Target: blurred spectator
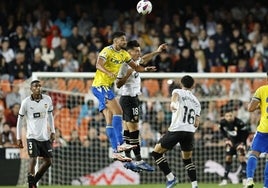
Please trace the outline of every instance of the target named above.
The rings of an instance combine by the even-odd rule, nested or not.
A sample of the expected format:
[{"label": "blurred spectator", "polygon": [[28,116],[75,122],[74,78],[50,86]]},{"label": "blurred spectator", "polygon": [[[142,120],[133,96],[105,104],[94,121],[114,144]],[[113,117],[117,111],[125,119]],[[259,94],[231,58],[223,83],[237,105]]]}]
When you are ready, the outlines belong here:
[{"label": "blurred spectator", "polygon": [[26,59],[25,59],[28,63],[32,61],[33,59],[33,52],[31,48],[30,48],[28,44],[28,40],[27,39],[23,37],[24,38],[20,38],[18,42],[18,48],[16,49],[15,50],[16,55],[18,53],[23,53]]},{"label": "blurred spectator", "polygon": [[55,55],[54,50],[49,48],[47,44],[47,40],[46,37],[42,37],[41,41],[40,42],[40,47],[35,48],[34,50],[34,54],[38,52],[42,53],[41,54],[41,57],[43,61],[45,61],[48,67],[48,71],[54,71],[53,66],[53,60],[55,57]]},{"label": "blurred spectator", "polygon": [[90,29],[93,25],[93,24],[87,12],[85,11],[83,11],[81,17],[78,21],[77,24],[79,35],[80,35],[85,39]]},{"label": "blurred spectator", "polygon": [[198,73],[202,73],[205,72],[206,64],[206,60],[205,55],[203,50],[196,50],[194,53],[194,59],[195,57],[194,61],[197,67],[197,71]]},{"label": "blurred spectator", "polygon": [[13,49],[17,49],[18,47],[19,40],[23,38],[26,38],[25,33],[23,26],[24,25],[19,24],[15,26],[17,27],[16,28],[15,32],[10,33],[9,37],[10,43],[10,47]]},{"label": "blurred spectator", "polygon": [[161,136],[159,132],[158,132],[153,129],[152,128],[150,124],[151,123],[145,122],[143,122],[140,128],[141,144],[141,146],[146,147],[150,147],[154,146],[154,145],[160,137]]},{"label": "blurred spectator", "polygon": [[39,30],[41,37],[46,37],[48,35],[53,24],[52,20],[50,19],[50,15],[48,11],[46,11],[42,10],[39,15],[38,18],[37,23],[36,21],[35,27]]},{"label": "blurred spectator", "polygon": [[250,86],[246,80],[247,79],[241,78],[240,78],[233,80],[233,81],[230,86],[229,97],[241,99],[239,100],[243,101],[249,101],[251,96],[251,91]]},{"label": "blurred spectator", "polygon": [[55,57],[53,60],[55,62],[56,62],[63,58],[63,55],[64,51],[69,50],[71,50],[71,48],[68,44],[68,42],[67,38],[63,38],[65,37],[61,38],[60,43],[60,45],[54,49]]},{"label": "blurred spectator", "polygon": [[49,49],[53,49],[57,48],[60,44],[61,38],[61,33],[59,27],[55,25],[53,25],[50,29],[50,31],[46,38],[47,40],[47,46]]},{"label": "blurred spectator", "polygon": [[8,123],[4,123],[3,127],[3,131],[0,134],[0,146],[7,148],[12,147],[17,147],[16,141],[16,137],[15,132],[14,132],[10,129],[10,125]]},{"label": "blurred spectator", "polygon": [[58,13],[58,15],[55,21],[54,22],[55,26],[56,24],[60,29],[62,36],[63,37],[67,37],[71,36],[72,32],[72,28],[74,24],[72,18],[70,16],[66,15],[66,13],[64,9],[61,9]]},{"label": "blurred spectator", "polygon": [[205,55],[207,62],[206,60],[206,65],[205,72],[210,72],[211,68],[214,66],[221,66],[223,65],[220,58],[220,53],[217,48],[216,45],[215,40],[211,38],[209,40],[209,47],[204,50]]},{"label": "blurred spectator", "polygon": [[249,32],[247,38],[248,36],[248,38],[254,46],[260,42],[261,40],[261,26],[259,22],[254,22],[253,30]]},{"label": "blurred spectator", "polygon": [[78,118],[77,120],[77,124],[80,125],[83,118],[89,119],[87,120],[90,121],[93,119],[94,119],[95,115],[99,114],[98,113],[98,109],[94,106],[94,101],[92,100],[88,100],[88,101],[81,105],[80,113]]},{"label": "blurred spectator", "polygon": [[79,64],[77,60],[75,59],[74,58],[74,52],[71,50],[66,50],[63,55],[63,59],[59,60],[58,62],[58,66],[59,66],[61,71],[64,72],[78,72],[79,68]]},{"label": "blurred spectator", "polygon": [[43,61],[41,56],[41,52],[37,50],[34,54],[34,57],[31,63],[31,72],[44,72],[48,70],[48,66],[45,61]]},{"label": "blurred spectator", "polygon": [[10,80],[13,81],[15,79],[20,79],[24,80],[30,77],[30,63],[28,62],[26,62],[24,53],[20,53],[20,52],[16,54],[16,56],[15,60],[14,60],[8,64],[8,68],[10,75]]},{"label": "blurred spectator", "polygon": [[264,71],[267,71],[268,69],[268,34],[263,34],[261,38],[261,42],[258,43],[256,47],[256,51],[261,53],[263,58],[263,65]]},{"label": "blurred spectator", "polygon": [[237,27],[236,27],[232,30],[232,34],[230,40],[231,44],[233,42],[237,44],[237,48],[240,55],[242,53],[244,48],[245,38],[241,33],[239,28]]},{"label": "blurred spectator", "polygon": [[187,29],[188,28],[189,28],[191,32],[194,36],[198,36],[198,34],[200,31],[200,30],[204,29],[204,26],[199,16],[198,15],[194,15],[192,18],[187,20],[185,25]]},{"label": "blurred spectator", "polygon": [[213,97],[223,97],[227,95],[227,92],[225,86],[221,83],[221,79],[215,79],[213,83],[208,87],[209,89],[209,95]]},{"label": "blurred spectator", "polygon": [[28,38],[30,48],[33,50],[39,47],[40,45],[41,38],[40,34],[41,36],[39,29],[36,27],[34,27]]},{"label": "blurred spectator", "polygon": [[73,49],[74,49],[76,53],[80,52],[82,49],[84,45],[84,40],[82,36],[82,35],[79,34],[79,32],[78,25],[77,27],[76,25],[72,27],[72,32],[70,36],[69,36],[67,40],[68,40],[68,45]]},{"label": "blurred spectator", "polygon": [[2,43],[1,53],[4,58],[6,63],[8,64],[14,60],[15,59],[15,55],[14,51],[10,46],[9,38],[8,37],[4,37],[6,38],[3,38]]},{"label": "blurred spectator", "polygon": [[235,72],[251,72],[252,70],[248,61],[249,60],[244,57],[240,57],[238,60],[238,64],[236,68]]},{"label": "blurred spectator", "polygon": [[[92,51],[91,51],[87,53],[87,57],[84,57],[87,59],[82,58],[84,59],[80,64],[80,72],[95,72],[96,70],[97,55],[98,54]],[[82,52],[83,54],[83,51],[86,49],[83,49]],[[83,47],[86,48],[87,48],[87,46]]]},{"label": "blurred spectator", "polygon": [[16,132],[17,118],[17,117],[19,113],[20,104],[19,103],[15,103],[14,105],[10,107],[10,111],[7,113],[6,117],[6,121],[10,126],[12,131],[15,132]]},{"label": "blurred spectator", "polygon": [[206,21],[205,26],[206,24],[206,30],[204,30],[207,35],[210,36],[214,35],[216,32],[216,27],[217,23],[216,23],[214,14],[210,12],[208,12],[206,16]]},{"label": "blurred spectator", "polygon": [[9,110],[14,104],[21,104],[21,94],[19,93],[20,87],[19,89],[19,84],[13,84],[11,88],[12,88],[11,92],[7,93],[6,97],[5,98],[6,106]]},{"label": "blurred spectator", "polygon": [[209,38],[207,34],[205,29],[202,29],[199,34],[198,38],[199,44],[201,49],[203,50],[209,47]]},{"label": "blurred spectator", "polygon": [[191,52],[189,48],[185,48],[183,49],[182,50],[181,55],[179,60],[177,60],[174,64],[173,72],[197,72],[197,66],[196,61],[195,63],[193,57],[191,57]]},{"label": "blurred spectator", "polygon": [[4,57],[0,54],[0,79],[3,80],[9,80],[9,79],[8,64],[6,62]]},{"label": "blurred spectator", "polygon": [[68,146],[73,147],[78,147],[82,145],[82,144],[79,137],[78,130],[72,130],[71,132],[71,136],[69,141],[68,142]]},{"label": "blurred spectator", "polygon": [[264,64],[263,60],[262,53],[257,51],[257,52],[254,53],[254,56],[249,59],[249,69],[250,67],[249,71],[244,71],[247,72],[263,72],[264,70]]},{"label": "blurred spectator", "polygon": [[153,61],[152,65],[156,66],[157,72],[172,72],[173,65],[172,61],[170,57],[170,54],[166,51],[162,51],[158,56],[157,55]]}]

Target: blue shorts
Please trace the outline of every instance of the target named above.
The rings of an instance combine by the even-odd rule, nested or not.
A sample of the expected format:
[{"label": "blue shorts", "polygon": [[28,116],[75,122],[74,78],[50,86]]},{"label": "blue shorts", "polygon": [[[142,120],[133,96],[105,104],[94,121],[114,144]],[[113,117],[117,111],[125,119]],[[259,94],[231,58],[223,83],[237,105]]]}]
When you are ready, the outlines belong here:
[{"label": "blue shorts", "polygon": [[97,99],[98,99],[99,105],[99,110],[100,112],[104,110],[106,107],[106,100],[111,100],[115,98],[115,95],[113,91],[110,87],[102,86],[98,87],[92,87],[92,92]]},{"label": "blue shorts", "polygon": [[268,153],[268,133],[264,133],[256,132],[254,136],[251,148],[251,150],[257,151],[261,153]]}]

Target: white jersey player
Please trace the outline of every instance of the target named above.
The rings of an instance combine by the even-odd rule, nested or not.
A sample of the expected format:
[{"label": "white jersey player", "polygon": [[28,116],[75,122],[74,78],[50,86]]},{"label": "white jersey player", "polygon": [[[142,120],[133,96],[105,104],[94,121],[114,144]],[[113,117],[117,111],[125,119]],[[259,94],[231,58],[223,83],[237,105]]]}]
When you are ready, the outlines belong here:
[{"label": "white jersey player", "polygon": [[173,187],[177,184],[177,180],[175,176],[172,172],[168,164],[167,160],[163,154],[169,150],[170,150],[179,143],[180,144],[182,159],[193,188],[198,188],[195,165],[192,161],[192,155],[194,144],[194,133],[199,125],[199,119],[201,108],[200,102],[198,100],[192,93],[191,91],[194,86],[194,80],[191,76],[187,75],[181,78],[182,89],[174,89],[172,93],[171,101],[172,119],[170,126],[167,133],[162,137],[160,139],[156,145],[152,154],[154,158],[156,163],[164,174],[167,179],[166,187],[169,188]]},{"label": "white jersey player", "polygon": [[[119,94],[121,95],[120,100],[120,104],[122,108],[123,112],[123,119],[124,125],[123,123],[124,133],[124,139],[127,144],[133,145],[137,146],[132,149],[136,159],[136,162],[131,162],[125,163],[125,167],[134,171],[137,172],[145,170],[146,171],[153,171],[154,169],[148,164],[142,160],[140,150],[139,133],[138,124],[140,113],[139,104],[140,104],[138,96],[141,94],[141,79],[139,73],[135,71],[125,62],[121,67],[118,74],[116,82],[117,87],[120,88]],[[156,55],[158,54],[163,50],[167,48],[167,45],[165,44],[160,45],[156,51],[146,54],[141,57],[141,51],[139,43],[135,40],[127,42],[127,50],[130,55],[137,65],[142,64],[146,64],[150,60]],[[131,157],[130,150],[125,151],[127,157]]]},{"label": "white jersey player", "polygon": [[[22,130],[23,118],[26,117],[27,128],[27,132],[26,136],[27,140],[27,147],[30,158],[28,177],[28,188],[37,188],[36,184],[51,165],[52,163],[52,143],[55,138],[54,118],[52,113],[53,109],[52,99],[47,95],[41,93],[41,85],[39,80],[35,80],[31,82],[30,88],[32,92],[31,96],[27,97],[22,101],[21,106],[19,112],[17,124],[17,137],[18,147],[23,148],[22,137]],[[36,173],[35,172],[35,166],[37,161],[37,157],[42,157],[43,161],[44,161]],[[50,133],[49,135],[48,128],[48,123],[50,126]]]}]

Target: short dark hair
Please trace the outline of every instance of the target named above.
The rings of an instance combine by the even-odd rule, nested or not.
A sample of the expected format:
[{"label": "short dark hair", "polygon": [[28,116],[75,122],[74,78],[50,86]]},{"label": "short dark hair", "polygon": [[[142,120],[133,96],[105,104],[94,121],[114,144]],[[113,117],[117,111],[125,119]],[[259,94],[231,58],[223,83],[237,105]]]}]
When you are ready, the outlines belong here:
[{"label": "short dark hair", "polygon": [[30,84],[31,86],[36,83],[40,83],[40,80],[33,80]]},{"label": "short dark hair", "polygon": [[114,32],[112,35],[112,40],[115,40],[113,39],[118,38],[126,35],[125,32],[121,31],[116,31],[118,32]]},{"label": "short dark hair", "polygon": [[186,88],[191,88],[194,84],[195,82],[193,78],[189,75],[186,75],[182,77],[181,82],[182,86]]},{"label": "short dark hair", "polygon": [[126,47],[127,50],[132,49],[136,47],[140,47],[140,45],[137,40],[131,40],[133,41],[129,41],[127,44],[127,49]]}]

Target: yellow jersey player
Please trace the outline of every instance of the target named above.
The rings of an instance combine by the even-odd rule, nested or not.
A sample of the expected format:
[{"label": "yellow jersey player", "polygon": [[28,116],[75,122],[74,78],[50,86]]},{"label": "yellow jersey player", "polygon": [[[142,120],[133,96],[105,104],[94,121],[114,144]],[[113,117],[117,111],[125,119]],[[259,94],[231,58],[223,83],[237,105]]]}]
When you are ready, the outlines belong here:
[{"label": "yellow jersey player", "polygon": [[[247,170],[247,177],[246,188],[253,188],[254,186],[254,181],[253,181],[255,170],[257,166],[257,164],[258,158],[261,153],[268,153],[268,121],[267,117],[268,113],[268,85],[263,85],[265,86],[262,86],[257,89],[248,106],[248,111],[251,112],[256,111],[254,110],[260,109],[261,113],[261,116],[257,130],[253,139],[251,147],[251,151],[248,158],[247,167],[246,172]],[[268,162],[266,161],[265,169],[264,176],[265,174],[264,181],[264,188],[268,188]],[[267,71],[267,75],[268,77],[268,73]]]},{"label": "yellow jersey player", "polygon": [[122,110],[118,102],[115,98],[115,95],[112,88],[113,84],[117,77],[117,75],[123,63],[126,63],[137,72],[151,71],[155,71],[155,67],[144,67],[136,64],[132,59],[129,53],[125,50],[127,43],[126,36],[124,32],[119,32],[112,33],[112,45],[105,47],[99,54],[96,65],[97,70],[94,79],[92,86],[92,91],[94,95],[98,100],[99,104],[99,111],[103,113],[105,118],[106,124],[106,132],[112,147],[113,151],[113,159],[123,161],[131,161],[132,159],[121,154],[121,152],[127,150],[132,149],[136,145],[131,145],[124,143],[122,132]]}]

